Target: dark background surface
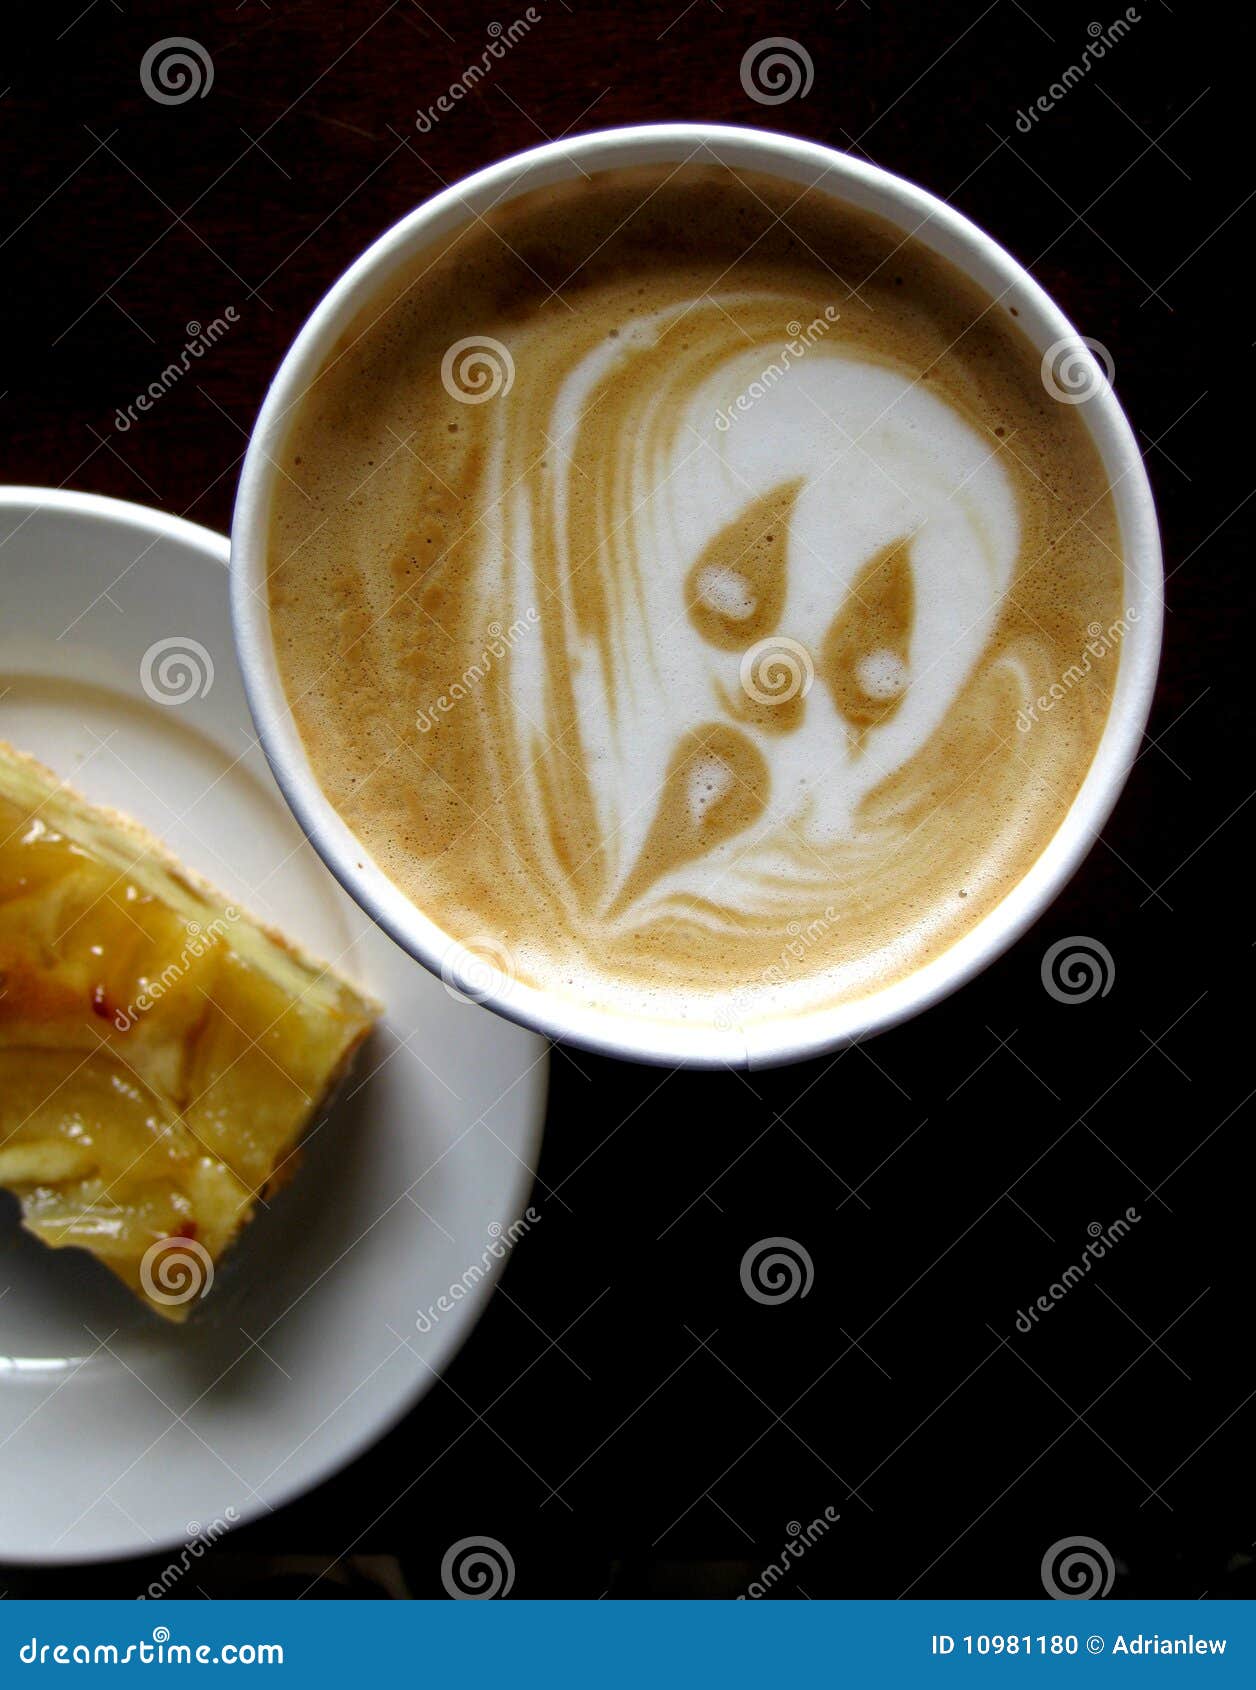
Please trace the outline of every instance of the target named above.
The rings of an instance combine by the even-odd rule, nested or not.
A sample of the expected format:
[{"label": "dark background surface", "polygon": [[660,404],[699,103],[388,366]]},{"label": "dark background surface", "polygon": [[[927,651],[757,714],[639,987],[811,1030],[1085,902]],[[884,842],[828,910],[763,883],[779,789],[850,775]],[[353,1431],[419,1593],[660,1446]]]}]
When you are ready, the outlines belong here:
[{"label": "dark background surface", "polygon": [[[1236,10],[1216,19],[1145,0],[1126,39],[1027,134],[1015,122],[1121,8],[1027,4],[644,4],[612,10],[560,0],[466,101],[423,136],[414,121],[522,6],[259,0],[183,7],[77,0],[10,8],[1,74],[4,479],[113,493],[226,529],[245,437],[282,352],[330,282],[375,235],[446,181],[548,136],[639,120],[690,117],[782,128],[850,150],[919,181],[996,234],[1110,355],[1160,503],[1169,580],[1164,671],[1147,741],[1111,823],[1071,886],[1026,938],[976,982],[910,1025],[833,1058],[768,1074],[671,1075],[557,1050],[536,1204],[546,1218],[515,1252],[499,1295],[448,1375],[389,1437],[333,1482],[213,1548],[175,1594],[296,1594],[326,1567],[317,1594],[439,1593],[443,1551],[473,1533],[508,1546],[518,1595],[736,1594],[827,1506],[841,1517],[776,1591],[789,1596],[1040,1595],[1043,1551],[1084,1534],[1112,1551],[1118,1596],[1252,1594],[1256,1364],[1252,1345],[1250,643],[1246,624],[1252,531],[1249,93],[1230,79],[1252,55]],[[216,70],[209,97],[167,107],[145,97],[138,66],[150,43],[177,32],[202,42]],[[796,38],[815,62],[811,92],[777,108],[749,100],[738,77],[746,47],[772,34]],[[1039,976],[1047,946],[1077,933],[1104,943],[1116,963],[1111,991],[1082,1004],[1054,1001]],[[772,1235],[796,1239],[815,1263],[810,1295],[764,1307],[740,1288],[742,1254]],[[124,434],[113,420],[202,323],[231,306],[240,321],[159,408]],[[146,1564],[0,1577],[10,1594],[135,1594],[170,1557]],[[1015,1318],[1129,1206],[1142,1217],[1129,1236],[1028,1335]]]}]

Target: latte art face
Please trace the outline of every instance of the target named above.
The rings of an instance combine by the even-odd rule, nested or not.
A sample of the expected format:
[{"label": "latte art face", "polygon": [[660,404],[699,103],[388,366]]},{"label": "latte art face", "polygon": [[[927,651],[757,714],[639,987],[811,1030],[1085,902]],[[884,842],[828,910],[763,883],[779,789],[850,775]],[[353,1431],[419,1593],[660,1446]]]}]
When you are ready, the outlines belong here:
[{"label": "latte art face", "polygon": [[418,265],[404,287],[357,323],[294,419],[276,501],[271,566],[272,625],[290,699],[319,780],[381,866],[448,933],[467,942],[491,934],[495,960],[535,985],[637,1014],[735,1024],[830,1003],[898,978],[954,941],[1022,877],[1063,817],[1098,743],[1117,666],[1092,675],[1028,736],[1016,716],[1084,652],[1089,624],[1119,616],[1120,558],[1110,498],[1082,423],[1042,388],[1037,358],[1008,315],[921,246],[816,194],[708,168],[618,172],[518,200]]},{"label": "latte art face", "polygon": [[[746,427],[719,433],[720,404],[784,355],[779,326],[790,300],[718,296],[647,320],[559,372],[517,336],[518,363],[540,390],[491,432],[488,475],[512,491],[494,508],[481,551],[482,615],[504,602],[512,618],[542,604],[551,635],[531,661],[518,661],[503,725],[529,832],[550,825],[545,795],[563,782],[572,757],[556,695],[569,700],[581,741],[582,791],[599,844],[593,919],[609,919],[621,935],[635,923],[702,914],[732,937],[747,919],[790,920],[824,906],[838,855],[858,837],[864,798],[929,743],[987,647],[1017,560],[1021,526],[1008,473],[951,404],[894,370],[819,343],[764,396]],[[613,434],[581,427],[599,384],[637,396]],[[533,466],[536,418],[555,445],[544,466]],[[604,504],[624,515],[605,535],[597,525]],[[592,475],[604,493],[594,504],[580,481]],[[556,743],[535,745],[538,724]]]}]

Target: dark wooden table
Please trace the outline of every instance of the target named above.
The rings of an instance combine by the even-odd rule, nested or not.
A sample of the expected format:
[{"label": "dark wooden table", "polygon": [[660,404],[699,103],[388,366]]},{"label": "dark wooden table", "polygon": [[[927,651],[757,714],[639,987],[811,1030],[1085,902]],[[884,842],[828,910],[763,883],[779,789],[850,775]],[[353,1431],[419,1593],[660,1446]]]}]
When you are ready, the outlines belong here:
[{"label": "dark wooden table", "polygon": [[[605,10],[577,0],[536,0],[537,22],[473,92],[423,134],[415,122],[525,7],[412,0],[226,0],[177,8],[128,0],[49,2],[6,13],[2,96],[5,479],[97,490],[227,528],[240,457],[271,371],[325,287],[378,232],[445,182],[549,135],[668,116],[780,127],[848,149],[918,180],[993,231],[1110,353],[1160,501],[1171,582],[1163,681],[1148,740],[1102,843],[1038,927],[978,981],[916,1022],[833,1060],[746,1079],[641,1071],[558,1050],[541,1180],[566,1198],[514,1255],[506,1285],[447,1378],[389,1438],[318,1492],[227,1538],[196,1566],[208,1594],[299,1591],[326,1568],[326,1594],[438,1593],[441,1554],[457,1538],[487,1533],[510,1547],[519,1595],[734,1594],[780,1553],[794,1522],[841,1514],[781,1595],[1039,1594],[1043,1551],[1081,1533],[1109,1546],[1122,1595],[1251,1594],[1256,1367],[1251,1339],[1250,1013],[1252,501],[1249,114],[1250,35],[1236,14],[1205,30],[1189,9],[1141,0],[1123,37],[1082,77],[1062,78],[1121,9],[1015,0],[946,5],[654,0]],[[1073,1260],[1088,1228],[1133,1206],[1144,1221],[1098,1276],[1027,1337],[1014,1316]],[[774,1309],[747,1300],[737,1278],[742,1251],[769,1234],[804,1240],[816,1264],[812,1295]],[[1046,946],[1072,933],[1101,939],[1117,962],[1114,989],[1084,1006],[1055,1003],[1039,982]],[[804,45],[815,72],[809,92],[777,107],[749,99],[738,72],[747,47],[778,34]],[[198,41],[214,67],[203,98],[160,104],[141,85],[145,50],[176,31]],[[193,332],[230,309],[239,320],[153,413],[122,429],[116,420]],[[134,1564],[62,1575],[6,1571],[10,1592],[134,1594],[154,1569]]]}]

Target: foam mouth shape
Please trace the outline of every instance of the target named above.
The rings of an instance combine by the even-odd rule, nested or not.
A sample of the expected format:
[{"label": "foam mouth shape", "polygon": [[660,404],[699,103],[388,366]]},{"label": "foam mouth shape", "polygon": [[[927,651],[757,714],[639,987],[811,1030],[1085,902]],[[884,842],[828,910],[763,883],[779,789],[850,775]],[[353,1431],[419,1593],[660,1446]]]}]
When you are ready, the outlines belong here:
[{"label": "foam mouth shape", "polygon": [[[1012,322],[940,259],[872,219],[764,180],[696,169],[612,172],[590,184],[526,196],[434,258],[344,343],[294,421],[276,500],[270,599],[279,661],[318,778],[388,874],[456,938],[490,934],[519,978],[632,1013],[736,1022],[828,1004],[896,978],[955,940],[1020,879],[1059,823],[1097,747],[1117,665],[1090,676],[1026,735],[1017,713],[1077,661],[1092,623],[1117,617],[1121,567],[1111,500],[1083,424],[1042,390],[1035,355]],[[449,353],[479,357],[474,391],[460,390]]]}]

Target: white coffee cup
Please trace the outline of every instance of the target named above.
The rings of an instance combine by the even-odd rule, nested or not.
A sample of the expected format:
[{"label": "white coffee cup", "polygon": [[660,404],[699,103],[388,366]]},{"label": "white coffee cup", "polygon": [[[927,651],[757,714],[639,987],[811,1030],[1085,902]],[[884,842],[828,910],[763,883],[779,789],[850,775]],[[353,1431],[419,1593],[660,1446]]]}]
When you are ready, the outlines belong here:
[{"label": "white coffee cup", "polygon": [[[231,578],[233,616],[240,663],[258,732],[280,787],[317,851],[357,902],[409,953],[478,1002],[550,1036],[626,1059],[692,1066],[767,1065],[811,1057],[899,1023],[956,989],[1008,948],[1044,910],[1084,858],[1115,803],[1138,749],[1152,698],[1161,641],[1163,570],[1152,496],[1134,435],[1087,343],[1032,278],[991,238],[933,195],[873,165],[815,144],[765,131],[696,124],[660,124],[606,131],[541,146],[498,163],[441,192],[388,230],[337,281],[305,324],[271,384],[245,456],[232,529]],[[1016,306],[1021,328],[1044,357],[1044,375],[1065,402],[1089,395],[1078,408],[1103,461],[1115,501],[1125,562],[1124,637],[1108,660],[1119,664],[1109,717],[1092,765],[1070,809],[1033,868],[996,908],[936,959],[884,988],[836,1006],[734,1027],[630,1017],[534,988],[492,966],[492,944],[468,953],[383,874],[325,796],[312,771],[283,689],[270,631],[266,586],[270,505],[287,430],[296,408],[348,325],[423,249],[518,193],[609,168],[691,159],[764,172],[871,211],[945,257],[1005,307]]]}]

